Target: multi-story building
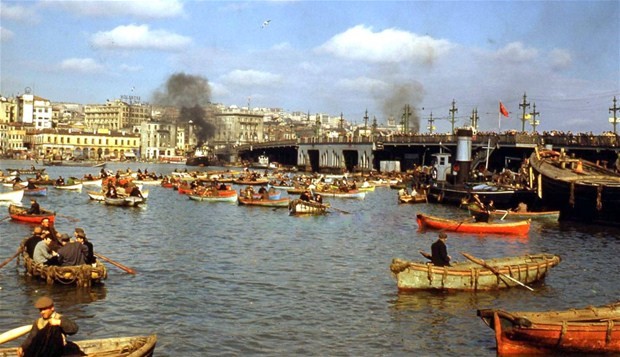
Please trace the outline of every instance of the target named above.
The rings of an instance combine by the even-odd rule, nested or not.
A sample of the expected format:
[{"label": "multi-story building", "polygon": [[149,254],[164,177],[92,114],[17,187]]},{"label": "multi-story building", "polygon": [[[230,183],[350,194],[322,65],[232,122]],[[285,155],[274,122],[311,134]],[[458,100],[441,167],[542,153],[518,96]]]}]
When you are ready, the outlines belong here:
[{"label": "multi-story building", "polygon": [[148,160],[159,159],[162,157],[168,157],[182,155],[185,153],[184,148],[184,130],[179,128],[176,124],[167,122],[151,121],[145,121],[141,123],[140,132],[141,142],[140,153],[140,157]]},{"label": "multi-story building", "polygon": [[246,108],[239,108],[235,106],[225,108],[221,108],[215,112],[214,121],[215,131],[213,141],[214,146],[230,144],[243,144],[264,141],[265,136],[263,123],[266,112],[255,110],[249,110]]},{"label": "multi-story building", "polygon": [[52,127],[52,120],[53,112],[51,102],[47,99],[36,96],[28,92],[16,98],[16,116],[17,122],[32,126],[37,129],[47,129]]},{"label": "multi-story building", "polygon": [[8,139],[9,123],[13,122],[15,117],[15,103],[13,99],[0,96],[0,156],[4,156],[8,151],[9,144]]},{"label": "multi-story building", "polygon": [[78,132],[71,130],[48,129],[34,132],[31,139],[32,146],[30,150],[39,156],[48,158],[60,156],[64,158],[105,159],[120,159],[134,157],[140,148],[140,136],[126,131],[109,131],[104,129],[93,132]]},{"label": "multi-story building", "polygon": [[151,106],[140,103],[130,104],[117,99],[113,101],[107,101],[104,105],[94,104],[84,106],[84,125],[88,128],[99,129],[118,130],[138,125],[151,118]]}]

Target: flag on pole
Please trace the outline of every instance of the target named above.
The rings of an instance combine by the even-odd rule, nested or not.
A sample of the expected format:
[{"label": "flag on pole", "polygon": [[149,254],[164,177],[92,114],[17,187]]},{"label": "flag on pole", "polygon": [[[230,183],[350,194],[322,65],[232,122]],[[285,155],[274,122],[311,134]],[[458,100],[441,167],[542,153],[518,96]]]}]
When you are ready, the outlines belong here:
[{"label": "flag on pole", "polygon": [[502,115],[506,117],[509,117],[509,113],[508,111],[501,101],[499,103],[499,110]]}]

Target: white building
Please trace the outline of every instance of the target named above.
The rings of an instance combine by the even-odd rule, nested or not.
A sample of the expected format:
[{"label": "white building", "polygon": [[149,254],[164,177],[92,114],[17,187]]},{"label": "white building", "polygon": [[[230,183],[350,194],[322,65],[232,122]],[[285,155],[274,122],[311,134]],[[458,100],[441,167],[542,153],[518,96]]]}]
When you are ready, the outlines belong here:
[{"label": "white building", "polygon": [[27,125],[31,125],[38,130],[52,128],[53,109],[50,101],[46,99],[39,97],[29,93],[27,93],[17,97],[17,114],[16,112],[17,121]]}]

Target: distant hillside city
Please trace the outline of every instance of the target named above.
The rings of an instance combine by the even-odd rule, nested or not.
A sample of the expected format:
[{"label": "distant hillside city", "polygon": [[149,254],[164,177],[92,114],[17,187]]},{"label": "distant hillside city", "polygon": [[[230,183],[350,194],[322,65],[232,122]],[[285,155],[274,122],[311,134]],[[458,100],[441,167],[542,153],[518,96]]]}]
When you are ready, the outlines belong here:
[{"label": "distant hillside city", "polygon": [[[207,146],[212,149],[233,148],[240,145],[269,141],[294,140],[301,137],[324,136],[331,137],[361,135],[369,135],[371,124],[377,129],[376,118],[370,123],[368,117],[357,119],[366,123],[354,125],[342,115],[334,116],[320,113],[286,112],[280,108],[254,108],[211,104],[206,107],[181,108],[146,104],[137,96],[125,96],[99,104],[57,103],[30,93],[8,98],[0,95],[0,156],[7,158],[125,160],[139,159],[165,161],[183,157],[198,147]],[[386,130],[398,130],[394,119],[390,117]]]}]

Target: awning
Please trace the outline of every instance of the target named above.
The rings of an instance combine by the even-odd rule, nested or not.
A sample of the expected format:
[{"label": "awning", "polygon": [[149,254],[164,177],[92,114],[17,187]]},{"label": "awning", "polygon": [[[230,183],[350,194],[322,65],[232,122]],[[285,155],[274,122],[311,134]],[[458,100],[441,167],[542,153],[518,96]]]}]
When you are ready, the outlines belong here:
[{"label": "awning", "polygon": [[136,157],[136,156],[133,152],[129,151],[130,152],[126,152],[123,154],[126,158],[130,157],[134,158],[132,157]]}]

